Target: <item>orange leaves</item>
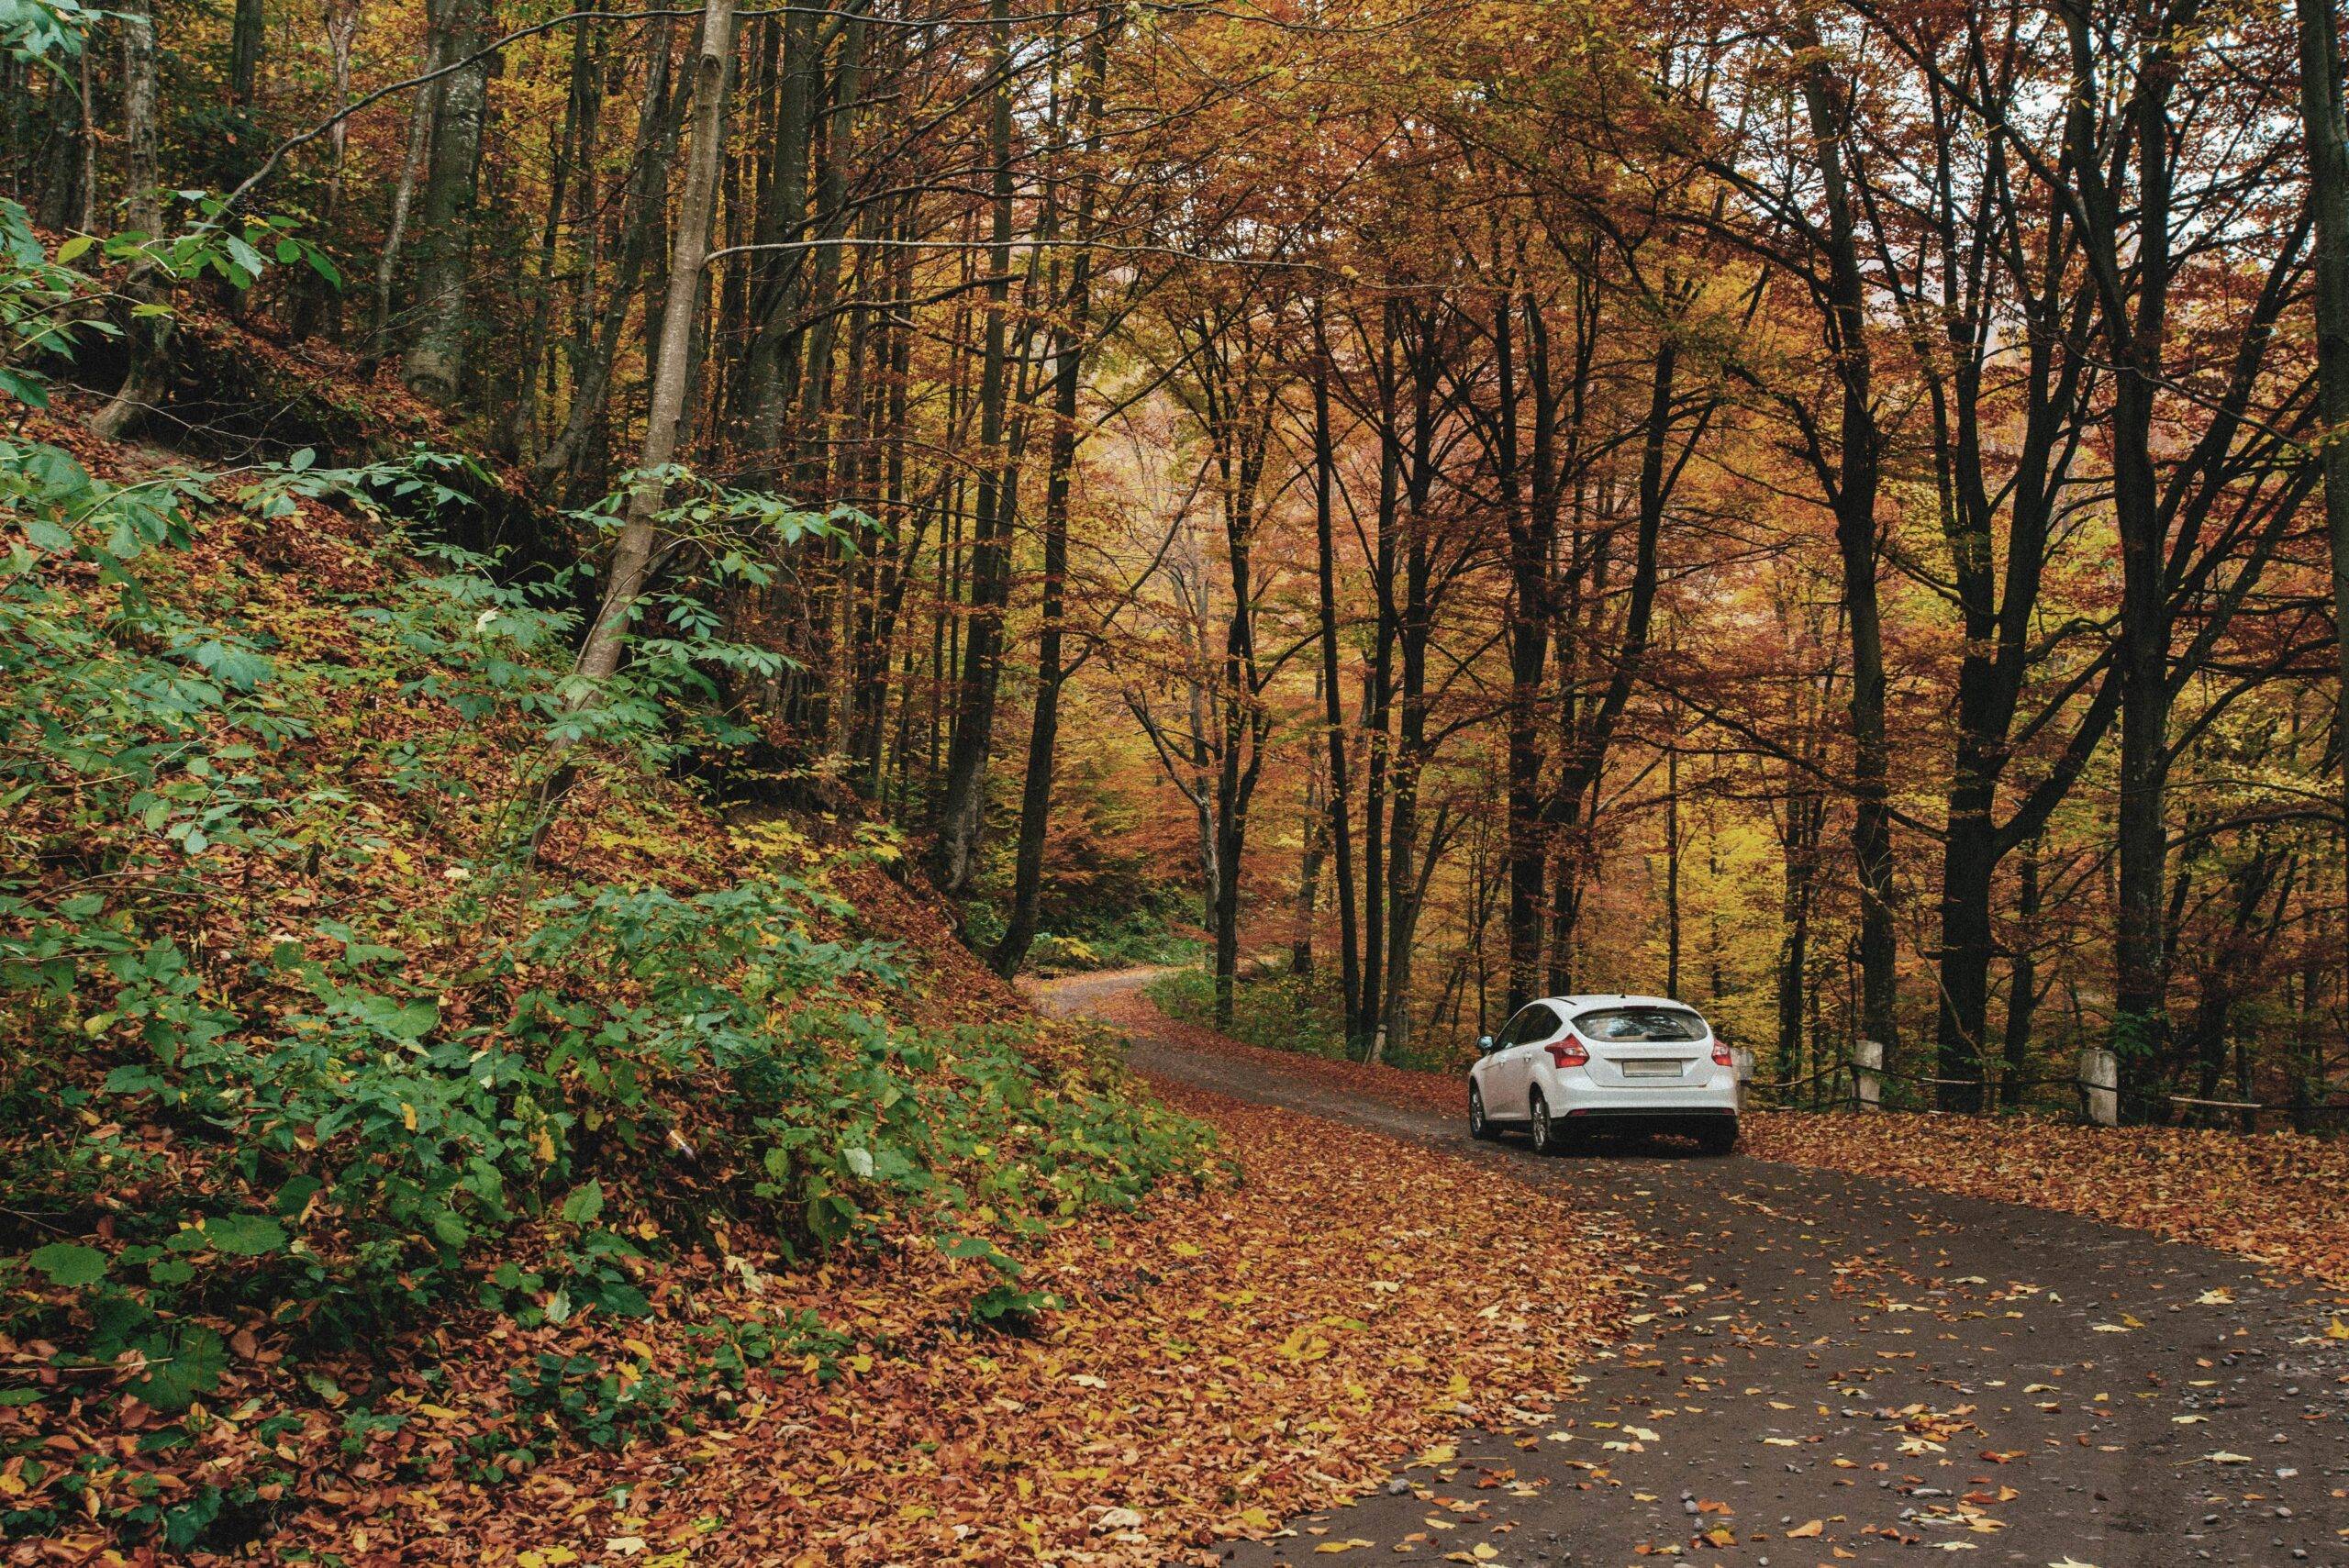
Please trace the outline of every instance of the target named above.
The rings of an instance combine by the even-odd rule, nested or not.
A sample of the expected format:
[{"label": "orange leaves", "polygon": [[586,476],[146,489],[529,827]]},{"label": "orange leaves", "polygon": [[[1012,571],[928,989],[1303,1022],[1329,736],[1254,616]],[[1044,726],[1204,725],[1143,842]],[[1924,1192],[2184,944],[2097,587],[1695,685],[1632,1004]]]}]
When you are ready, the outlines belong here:
[{"label": "orange leaves", "polygon": [[[1967,1119],[1888,1114],[1867,1118],[1775,1112],[1746,1117],[1746,1148],[1758,1157],[1904,1180],[1927,1188],[2076,1213],[2286,1266],[2336,1284],[2349,1284],[2349,1230],[2337,1218],[2349,1208],[2349,1145],[2283,1132],[2247,1137],[2231,1132],[2140,1128],[2114,1131],[2042,1121]],[[2102,1332],[2127,1332],[2133,1325],[2124,1320],[2099,1327]]]},{"label": "orange leaves", "polygon": [[[1505,1210],[1477,1198],[1487,1180],[1472,1162],[1351,1129],[1341,1142],[1282,1114],[1170,1087],[1173,1106],[1212,1122],[1245,1173],[1241,1184],[1153,1195],[1137,1214],[1070,1226],[1025,1260],[1028,1278],[1069,1301],[1024,1335],[973,1333],[960,1313],[983,1268],[916,1245],[870,1261],[760,1274],[759,1304],[776,1311],[807,1305],[850,1342],[829,1384],[780,1361],[754,1372],[734,1402],[629,1448],[561,1451],[507,1486],[466,1485],[453,1459],[470,1418],[504,1400],[504,1373],[541,1342],[514,1330],[449,1366],[448,1383],[397,1402],[416,1418],[396,1440],[415,1485],[340,1487],[309,1472],[285,1546],[346,1542],[365,1529],[376,1551],[428,1556],[455,1538],[478,1542],[484,1562],[645,1562],[852,1563],[1007,1562],[1056,1555],[1099,1564],[1162,1563],[1230,1534],[1270,1535],[1284,1518],[1375,1487],[1404,1460],[1443,1472],[1460,1462],[1449,1436],[1471,1412],[1532,1401],[1556,1386],[1612,1310],[1607,1265],[1627,1244],[1598,1220],[1536,1189],[1515,1194]],[[691,1325],[670,1304],[737,1316],[751,1305],[743,1284],[706,1262],[685,1261],[648,1284],[663,1315],[612,1330],[607,1350],[654,1373],[673,1372]],[[1297,1555],[1348,1557],[1365,1548],[1334,1532]],[[1298,1227],[1308,1209],[1332,1222]]]}]

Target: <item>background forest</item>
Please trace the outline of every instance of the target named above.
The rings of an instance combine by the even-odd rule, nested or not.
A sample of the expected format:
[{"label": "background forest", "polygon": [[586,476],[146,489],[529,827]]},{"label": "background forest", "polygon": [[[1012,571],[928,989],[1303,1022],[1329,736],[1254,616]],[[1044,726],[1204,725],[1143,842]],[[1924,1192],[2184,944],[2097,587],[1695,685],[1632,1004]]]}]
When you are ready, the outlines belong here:
[{"label": "background forest", "polygon": [[[70,312],[18,293],[16,370],[85,394],[97,426],[228,462],[339,444],[333,401],[361,381],[423,406],[416,427],[494,464],[506,498],[444,517],[450,539],[594,610],[580,671],[609,678],[628,619],[694,634],[695,738],[670,765],[723,800],[848,804],[904,826],[996,968],[1118,952],[1173,919],[1205,930],[1219,1018],[1254,951],[1286,947],[1291,984],[1353,1054],[1442,1061],[1531,993],[1621,987],[1687,995],[1789,1079],[1872,1037],[1950,1105],[2067,1099],[2076,1046],[2116,1044],[2134,1114],[2174,1115],[2166,1095],[2264,1101],[2310,1125],[2340,1094],[2344,1009],[2340,738],[2315,324],[2322,228],[2304,149],[2301,55],[2325,18],[2167,6],[1670,7],[808,5],[576,13],[502,1],[11,3],[5,173],[20,258],[109,284],[120,332],[64,332]],[[220,329],[270,342],[310,403],[276,401]]]}]

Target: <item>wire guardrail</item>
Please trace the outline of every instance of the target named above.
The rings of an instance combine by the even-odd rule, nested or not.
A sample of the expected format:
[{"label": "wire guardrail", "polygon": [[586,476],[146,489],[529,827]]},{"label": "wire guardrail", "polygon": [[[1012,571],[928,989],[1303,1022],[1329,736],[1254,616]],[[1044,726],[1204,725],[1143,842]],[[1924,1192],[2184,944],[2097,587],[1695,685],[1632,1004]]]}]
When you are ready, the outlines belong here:
[{"label": "wire guardrail", "polygon": [[[2321,1118],[2349,1116],[2349,1101],[2276,1102],[2243,1099],[2221,1099],[2172,1093],[2152,1093],[2078,1077],[1948,1078],[1845,1060],[1801,1075],[1776,1080],[1747,1079],[1741,1086],[1749,1093],[1782,1097],[1829,1080],[1851,1079],[1849,1088],[1836,1096],[1862,1106],[1875,1103],[1862,1092],[1863,1075],[1937,1089],[1951,1088],[1976,1091],[1981,1108],[2014,1108],[2020,1096],[2043,1089],[2070,1090],[2081,1096],[2084,1109],[2087,1094],[2103,1094],[2140,1104],[2158,1103],[2176,1107],[2214,1111]],[[1960,1107],[1955,1114],[1981,1114],[1970,1107]]]}]

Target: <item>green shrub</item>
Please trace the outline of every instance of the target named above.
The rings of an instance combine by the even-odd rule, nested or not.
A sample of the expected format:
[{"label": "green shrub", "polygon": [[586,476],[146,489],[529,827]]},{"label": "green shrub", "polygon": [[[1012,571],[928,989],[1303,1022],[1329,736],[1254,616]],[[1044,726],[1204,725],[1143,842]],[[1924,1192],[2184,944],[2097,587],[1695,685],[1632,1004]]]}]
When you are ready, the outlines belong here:
[{"label": "green shrub", "polygon": [[[391,531],[371,562],[382,589],[290,596],[237,565],[206,571],[188,553],[191,507],[214,507],[216,527],[261,528],[320,498],[429,507],[453,495],[442,459],[327,474],[298,460],[244,486],[241,523],[195,480],[107,485],[51,447],[0,439],[0,1332],[52,1342],[77,1394],[109,1386],[98,1367],[135,1351],[141,1369],[113,1385],[167,1415],[189,1410],[222,1383],[227,1334],[261,1318],[289,1330],[297,1355],[456,1309],[506,1312],[526,1326],[649,1314],[644,1254],[729,1227],[767,1234],[787,1256],[838,1251],[907,1229],[993,1268],[973,1318],[1016,1320],[1049,1305],[1018,1287],[1019,1240],[1207,1165],[1205,1131],[1135,1096],[1107,1065],[1045,1063],[1019,1029],[930,1030],[906,1021],[897,958],[884,945],[841,938],[854,913],[810,879],[763,873],[699,890],[641,881],[547,885],[510,855],[552,746],[590,741],[616,816],[598,826],[669,858],[653,771],[691,743],[712,645],[694,617],[676,611],[598,715],[561,701],[571,618],[552,589],[498,584],[482,562],[443,550],[430,572],[402,571],[418,548]],[[525,1372],[533,1450],[552,1431],[624,1441],[786,1343],[821,1346],[818,1325],[713,1340],[708,1367],[651,1378],[561,1357]],[[187,1545],[229,1529],[258,1496],[243,1483],[106,1516]],[[0,1513],[0,1530],[39,1533],[58,1521],[48,1507]]]}]

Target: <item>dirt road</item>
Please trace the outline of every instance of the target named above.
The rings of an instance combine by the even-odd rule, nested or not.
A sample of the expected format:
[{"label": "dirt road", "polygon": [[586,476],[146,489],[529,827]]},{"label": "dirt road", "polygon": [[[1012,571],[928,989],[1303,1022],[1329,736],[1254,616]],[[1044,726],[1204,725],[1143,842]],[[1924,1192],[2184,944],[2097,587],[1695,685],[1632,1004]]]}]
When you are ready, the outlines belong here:
[{"label": "dirt road", "polygon": [[1346,1091],[1313,1069],[1187,1046],[1136,1019],[1130,995],[1149,976],[1132,972],[1061,980],[1041,990],[1048,1009],[1090,1015],[1117,1006],[1140,1071],[1331,1122],[1330,1158],[1375,1157],[1376,1139],[1347,1140],[1348,1127],[1431,1144],[1491,1164],[1495,1205],[1526,1184],[1560,1184],[1627,1218],[1659,1245],[1662,1263],[1621,1343],[1599,1349],[1553,1409],[1501,1430],[1463,1432],[1449,1462],[1399,1471],[1385,1494],[1293,1524],[1293,1537],[1231,1548],[1235,1565],[1417,1560],[1642,1568],[1663,1562],[1786,1568],[1893,1561],[2132,1568],[2201,1563],[2349,1565],[2349,1340],[2330,1334],[2335,1313],[2313,1286],[2267,1276],[2245,1260],[2071,1217],[1737,1156],[1711,1159],[1639,1151],[1543,1160],[1520,1142],[1472,1143],[1461,1117],[1407,1110]]}]

